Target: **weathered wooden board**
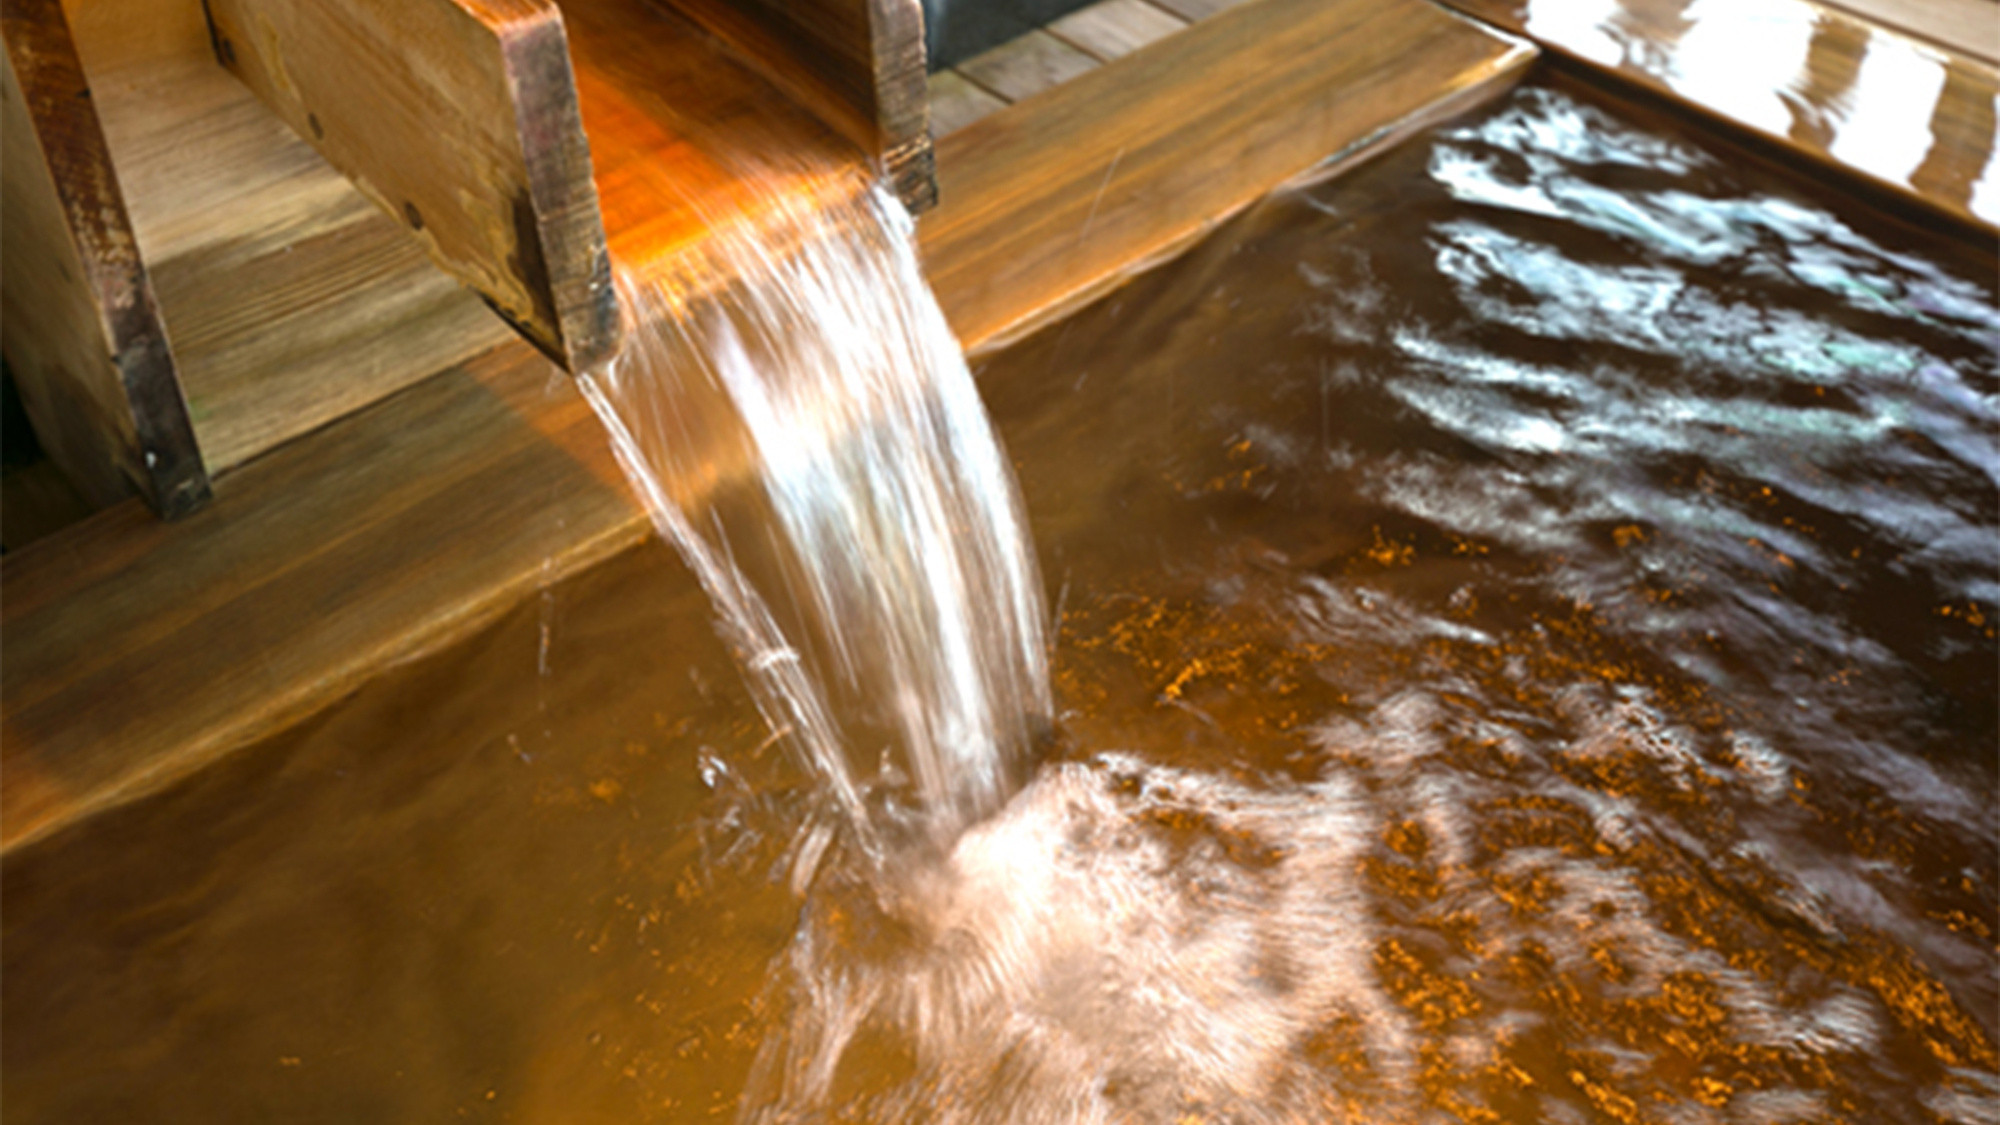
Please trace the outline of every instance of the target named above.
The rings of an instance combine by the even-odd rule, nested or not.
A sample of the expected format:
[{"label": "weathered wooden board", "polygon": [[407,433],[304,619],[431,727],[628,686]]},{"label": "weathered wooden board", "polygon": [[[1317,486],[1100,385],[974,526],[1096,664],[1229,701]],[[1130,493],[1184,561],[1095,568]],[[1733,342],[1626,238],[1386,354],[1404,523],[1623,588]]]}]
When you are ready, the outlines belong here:
[{"label": "weathered wooden board", "polygon": [[1097,67],[1101,60],[1043,30],[1036,30],[993,48],[960,64],[959,72],[1011,102],[1016,102],[1071,80]]},{"label": "weathered wooden board", "polygon": [[1007,100],[973,82],[955,70],[944,70],[933,74],[929,81],[932,123],[937,136],[942,137],[1010,104]]},{"label": "weathered wooden board", "polygon": [[1993,0],[1829,0],[1827,6],[1845,10],[1868,21],[2000,66],[2000,5]]},{"label": "weathered wooden board", "polygon": [[185,514],[205,501],[210,493],[159,309],[69,26],[58,0],[6,0],[0,7],[0,31],[6,41],[4,86],[0,86],[0,261],[0,316],[5,322],[4,344],[26,407],[51,457],[95,506],[109,505],[136,490],[168,517]]},{"label": "weathered wooden board", "polygon": [[67,0],[65,5],[125,196],[139,248],[155,286],[204,463],[224,483],[230,470],[281,444],[511,338],[514,333],[473,294],[434,266],[420,247],[216,62],[199,0]]},{"label": "weathered wooden board", "polygon": [[[623,486],[597,426],[573,386],[525,344],[514,342],[246,465],[226,480],[228,501],[177,525],[162,525],[131,503],[0,560],[0,701],[0,851],[24,846],[102,809],[155,792],[254,739],[328,705],[382,668],[454,638],[540,585],[650,538],[650,526]],[[1218,199],[1190,182],[1186,169],[1214,170],[1214,132],[1321,131],[1334,94],[1355,72],[1324,55],[1297,61],[1290,78],[1234,104],[1236,122],[1189,113],[1183,147],[1160,135],[1132,181],[1105,136],[1183,104],[1174,89],[1194,79],[1197,106],[1216,100],[1196,62],[1230,76],[1274,68],[1270,43],[1327,32],[1308,0],[1253,0],[1271,22],[1247,29],[1205,24],[1104,68],[1137,88],[1071,99],[1059,88],[962,131],[945,150],[959,187],[920,225],[941,303],[969,348],[1133,266],[1117,253],[1145,256],[1211,219],[1198,209]],[[658,55],[622,16],[590,17],[585,2],[570,11],[582,109],[596,140],[608,237],[640,259],[673,252],[702,229],[691,208],[625,229],[649,190],[680,198],[669,157],[708,157],[683,123],[649,120],[676,99],[622,68]],[[1444,34],[1400,59],[1415,106],[1364,86],[1338,102],[1356,138],[1379,138],[1512,72],[1524,57],[1458,20],[1447,22],[1470,40]],[[994,250],[1022,250],[1012,234],[1053,210],[1068,218],[1036,256],[1078,271],[1017,268]],[[1261,166],[1266,186],[1348,145],[1323,130],[1330,148]],[[1234,44],[1229,50],[1174,52],[1165,64],[1131,61],[1213,33]],[[1367,56],[1398,36],[1365,20],[1347,51]],[[1069,163],[1066,145],[1081,139],[1097,147],[1096,165]],[[1438,14],[1419,0],[1395,4],[1428,23]],[[1061,169],[1063,189],[1037,188],[1047,167]],[[828,160],[846,143],[820,126]],[[728,169],[683,163],[698,178]],[[1099,245],[1099,229],[1126,232]]]},{"label": "weathered wooden board", "polygon": [[585,369],[615,353],[620,325],[561,15],[550,0],[205,0],[216,57],[391,216],[400,218],[444,269],[479,292],[528,338],[571,370]]},{"label": "weathered wooden board", "polygon": [[1162,7],[1190,21],[1199,21],[1207,19],[1245,2],[1247,0],[1154,0]]},{"label": "weathered wooden board", "polygon": [[[1920,41],[1856,15],[1806,0],[1749,0],[1691,8],[1682,0],[1443,0],[1456,8],[1534,39],[1555,53],[1729,123],[1807,159],[1852,173],[1958,220],[1990,228],[2000,225],[2000,124],[1996,122],[2000,69],[1974,54]],[[1989,20],[2000,20],[2000,8],[1981,0]]]},{"label": "weathered wooden board", "polygon": [[647,526],[629,501],[595,421],[568,379],[525,343],[511,342],[476,362],[452,370],[238,470],[227,499],[177,524],[162,524],[136,504],[122,505],[5,559],[0,730],[0,847],[11,848],[94,811],[155,791],[218,757],[324,707],[377,671],[461,634],[535,589],[645,538]]},{"label": "weathered wooden board", "polygon": [[778,84],[882,164],[899,197],[913,211],[923,211],[937,201],[927,94],[922,0],[654,0],[673,5],[743,51],[764,78]]},{"label": "weathered wooden board", "polygon": [[1122,56],[1183,29],[1189,22],[1186,18],[1153,4],[1150,0],[1099,0],[1052,22],[1048,29],[1050,33],[1101,60],[1107,61]]},{"label": "weathered wooden board", "polygon": [[941,205],[919,228],[926,262],[947,314],[969,349],[1001,345],[1122,280],[1137,266],[1170,253],[1284,180],[1336,154],[1392,140],[1401,132],[1508,88],[1533,58],[1534,50],[1418,0],[1252,0],[955,132],[939,143]]}]

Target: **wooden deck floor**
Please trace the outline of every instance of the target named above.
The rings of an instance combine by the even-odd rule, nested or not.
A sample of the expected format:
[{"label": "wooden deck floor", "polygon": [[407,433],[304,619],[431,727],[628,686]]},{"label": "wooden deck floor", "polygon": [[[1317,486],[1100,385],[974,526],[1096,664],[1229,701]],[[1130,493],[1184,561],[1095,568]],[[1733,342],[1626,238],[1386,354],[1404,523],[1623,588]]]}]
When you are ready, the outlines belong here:
[{"label": "wooden deck floor", "polygon": [[[249,462],[218,483],[216,503],[182,523],[163,524],[132,501],[0,560],[0,850],[16,849],[99,811],[162,789],[224,755],[332,703],[383,669],[454,640],[517,599],[650,537],[589,412],[569,380],[526,344],[508,341],[326,428]],[[1195,27],[1146,45],[941,138],[938,153],[943,203],[919,225],[923,251],[948,317],[969,349],[991,347],[1182,245],[1219,218],[1308,167],[1387,144],[1416,123],[1506,88],[1525,70],[1533,51],[1417,0],[1251,0]]]},{"label": "wooden deck floor", "polygon": [[933,130],[939,136],[950,134],[989,114],[1087,72],[1239,4],[1244,0],[1099,0],[1041,28],[989,50],[950,69],[937,72],[930,78]]}]

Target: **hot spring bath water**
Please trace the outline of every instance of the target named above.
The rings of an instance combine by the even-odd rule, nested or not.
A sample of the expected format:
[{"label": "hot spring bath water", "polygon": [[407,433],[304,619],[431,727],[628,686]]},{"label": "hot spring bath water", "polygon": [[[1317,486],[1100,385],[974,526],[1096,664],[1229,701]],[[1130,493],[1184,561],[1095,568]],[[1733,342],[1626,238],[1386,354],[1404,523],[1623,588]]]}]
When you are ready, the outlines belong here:
[{"label": "hot spring bath water", "polygon": [[640,348],[588,385],[665,537],[552,589],[451,651],[398,669],[326,713],[167,792],[9,858],[1,960],[9,1121],[614,1122],[1741,1125],[1994,1123],[2000,998],[2000,705],[2000,368],[1992,249],[1898,225],[1566,88],[1526,87],[1334,181],[1274,197],[1087,310],[982,362],[975,387],[917,272],[906,216],[864,187],[763,200],[763,221],[711,215],[712,238],[673,270],[625,279]]}]

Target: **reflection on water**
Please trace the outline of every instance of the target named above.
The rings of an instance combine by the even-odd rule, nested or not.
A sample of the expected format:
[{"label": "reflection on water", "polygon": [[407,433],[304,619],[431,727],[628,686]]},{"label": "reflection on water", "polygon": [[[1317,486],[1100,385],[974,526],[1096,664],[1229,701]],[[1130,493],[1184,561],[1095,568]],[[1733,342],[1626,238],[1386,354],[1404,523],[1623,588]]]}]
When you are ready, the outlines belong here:
[{"label": "reflection on water", "polygon": [[1838,163],[1893,185],[1903,186],[1961,216],[2000,223],[2000,160],[1995,159],[1995,107],[2000,98],[2000,77],[1990,64],[1996,22],[1976,4],[1957,12],[1923,13],[1914,6],[1885,16],[1905,16],[1968,53],[1944,49],[1832,8],[1786,0],[1455,0],[1479,14],[1493,14],[1545,42],[1594,62],[1627,71],[1742,125],[1831,156]]},{"label": "reflection on water", "polygon": [[936,861],[909,865],[883,894],[866,864],[835,842],[802,899],[789,883],[817,852],[808,779],[778,752],[708,625],[705,601],[662,549],[627,558],[557,593],[546,676],[536,673],[539,607],[178,791],[10,859],[5,870],[6,1096],[21,1120],[1006,1121],[1992,1122],[1996,1083],[1996,614],[2000,614],[1999,322],[1990,255],[1826,209],[1727,156],[1616,120],[1562,92],[1533,88],[1339,181],[1263,204],[1182,260],[993,360],[981,382],[1019,474],[1057,614],[1058,744],[1028,787]]}]

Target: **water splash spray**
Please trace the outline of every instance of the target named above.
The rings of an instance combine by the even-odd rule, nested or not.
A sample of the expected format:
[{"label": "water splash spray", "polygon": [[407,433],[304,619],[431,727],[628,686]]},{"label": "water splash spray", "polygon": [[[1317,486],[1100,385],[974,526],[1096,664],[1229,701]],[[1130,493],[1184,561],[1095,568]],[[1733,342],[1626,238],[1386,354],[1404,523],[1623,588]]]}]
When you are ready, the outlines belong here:
[{"label": "water splash spray", "polygon": [[942,849],[970,823],[995,811],[1024,778],[1029,747],[1050,713],[1042,586],[1027,540],[1018,493],[956,341],[919,271],[909,217],[880,185],[769,196],[755,218],[718,217],[707,237],[663,270],[621,276],[622,296],[633,321],[631,346],[610,366],[582,381],[661,534],[681,552],[704,585],[765,718],[799,754],[861,849],[879,860],[891,843],[920,839]]}]

